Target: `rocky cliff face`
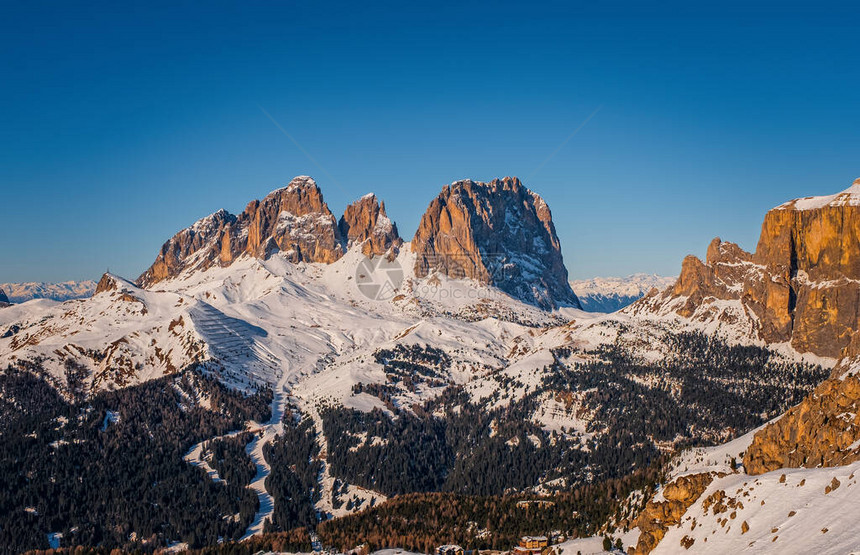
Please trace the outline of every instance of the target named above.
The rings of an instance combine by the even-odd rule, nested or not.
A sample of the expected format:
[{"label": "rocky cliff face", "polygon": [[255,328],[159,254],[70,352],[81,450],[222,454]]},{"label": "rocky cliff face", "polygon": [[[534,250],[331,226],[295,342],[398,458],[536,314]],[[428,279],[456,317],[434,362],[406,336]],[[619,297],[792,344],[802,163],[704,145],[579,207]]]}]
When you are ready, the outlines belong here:
[{"label": "rocky cliff face", "polygon": [[5,293],[1,288],[0,290],[0,303],[4,303],[8,304],[9,302],[9,300]]},{"label": "rocky cliff face", "polygon": [[422,218],[410,248],[416,253],[415,272],[418,277],[428,276],[434,270],[454,278],[468,278],[494,286],[517,298],[547,309],[559,306],[580,306],[569,284],[550,210],[541,197],[524,187],[518,178],[505,178],[486,183],[464,180],[445,187],[437,198],[433,200]]},{"label": "rocky cliff face", "polygon": [[313,262],[332,263],[343,255],[344,247],[335,218],[324,201],[320,189],[310,177],[302,176],[293,179],[287,187],[274,191],[261,200],[252,201],[238,217],[221,210],[200,220],[190,227],[181,231],[164,244],[155,262],[137,279],[140,286],[149,287],[162,280],[176,276],[186,270],[202,270],[215,265],[229,265],[243,253],[263,259],[278,251],[285,253],[293,262]]},{"label": "rocky cliff face", "polygon": [[632,312],[676,312],[685,317],[708,320],[737,318],[714,301],[740,301],[742,310],[760,338],[772,343],[789,341],[798,351],[836,358],[842,355],[854,332],[860,329],[860,179],[848,189],[835,195],[797,199],[776,207],[766,215],[755,254],[745,252],[736,245],[715,239],[709,246],[705,263],[692,256],[685,258],[680,276],[674,287],[662,293],[652,293],[631,308]]},{"label": "rocky cliff face", "polygon": [[348,206],[339,222],[340,235],[346,240],[348,249],[358,245],[365,256],[379,256],[387,254],[395,255],[402,244],[396,225],[387,216],[384,203],[380,203],[376,196],[371,193]]},{"label": "rocky cliff face", "polygon": [[830,379],[819,385],[803,402],[787,411],[780,419],[770,424],[755,434],[753,441],[744,456],[744,467],[749,474],[760,474],[781,468],[818,467],[828,467],[845,465],[860,459],[860,377],[854,374]]}]

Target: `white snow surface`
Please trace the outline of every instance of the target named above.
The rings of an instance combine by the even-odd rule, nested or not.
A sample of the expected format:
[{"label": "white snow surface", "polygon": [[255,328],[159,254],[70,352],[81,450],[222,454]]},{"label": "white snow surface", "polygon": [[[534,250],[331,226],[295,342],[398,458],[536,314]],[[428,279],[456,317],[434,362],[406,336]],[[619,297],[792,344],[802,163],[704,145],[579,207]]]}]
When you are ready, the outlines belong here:
[{"label": "white snow surface", "polygon": [[[560,543],[553,547],[559,551],[561,555],[577,555],[578,552],[582,555],[594,555],[608,553],[622,553],[627,552],[615,550],[611,552],[603,550],[603,536],[593,536],[591,537],[579,538],[570,540]],[[639,529],[633,529],[622,534],[615,534],[613,538],[620,538],[625,550],[630,546],[635,546],[639,536]]]},{"label": "white snow surface", "polygon": [[743,472],[742,463],[743,455],[752,443],[755,434],[773,421],[778,420],[781,416],[723,444],[710,447],[698,447],[686,449],[670,461],[667,483],[672,481],[681,476],[710,472],[723,473],[732,473],[731,464],[733,458],[739,471]]},{"label": "white snow surface", "polygon": [[[757,476],[738,473],[715,479],[682,518],[679,526],[671,528],[652,553],[656,555],[682,553],[789,553],[844,554],[860,552],[860,531],[857,527],[857,515],[860,510],[860,462],[848,466],[810,469],[783,469]],[[703,502],[720,489],[728,498],[736,498],[742,505],[717,515],[703,510]],[[689,550],[680,545],[685,536],[695,542]],[[835,484],[834,478],[840,485],[828,493],[826,488]],[[745,534],[741,527],[745,521],[750,529]]]},{"label": "white snow surface", "polygon": [[784,210],[811,210],[823,208],[829,206],[833,207],[846,206],[860,206],[860,179],[856,179],[850,187],[839,193],[830,195],[807,197],[793,200],[780,205],[775,209]]}]

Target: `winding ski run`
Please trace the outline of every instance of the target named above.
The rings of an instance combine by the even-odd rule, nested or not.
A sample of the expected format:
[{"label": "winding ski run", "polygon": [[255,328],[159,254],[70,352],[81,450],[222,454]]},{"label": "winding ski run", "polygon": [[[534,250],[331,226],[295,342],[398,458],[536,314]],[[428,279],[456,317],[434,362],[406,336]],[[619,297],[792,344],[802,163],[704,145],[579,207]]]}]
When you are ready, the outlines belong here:
[{"label": "winding ski run", "polygon": [[244,429],[233,431],[223,435],[210,438],[192,446],[183,458],[186,462],[202,469],[214,483],[221,483],[225,482],[204,457],[211,445],[220,440],[248,431],[255,433],[257,437],[246,446],[246,452],[254,464],[257,470],[255,477],[247,487],[258,495],[259,506],[254,518],[241,539],[243,540],[263,533],[266,522],[271,520],[274,509],[274,499],[267,490],[265,483],[271,471],[271,467],[264,457],[264,446],[274,440],[277,435],[283,432],[282,418],[286,407],[287,393],[286,379],[278,385],[272,401],[272,415],[268,422],[260,424],[248,421]]}]

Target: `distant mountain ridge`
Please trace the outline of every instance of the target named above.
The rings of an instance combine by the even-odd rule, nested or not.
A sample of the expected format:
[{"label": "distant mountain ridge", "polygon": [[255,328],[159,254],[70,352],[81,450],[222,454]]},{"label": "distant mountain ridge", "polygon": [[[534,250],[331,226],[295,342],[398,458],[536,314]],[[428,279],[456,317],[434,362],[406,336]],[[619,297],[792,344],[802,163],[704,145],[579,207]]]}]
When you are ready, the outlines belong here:
[{"label": "distant mountain ridge", "polygon": [[570,283],[582,306],[583,310],[590,312],[614,312],[631,304],[642,297],[654,288],[661,290],[673,284],[677,278],[643,273],[635,273],[625,277],[596,277],[589,279],[571,280]]},{"label": "distant mountain ridge", "polygon": [[48,299],[62,301],[90,297],[96,289],[96,282],[91,280],[69,281],[58,283],[34,282],[12,283],[0,283],[0,290],[6,293],[9,302],[20,303],[35,299]]}]

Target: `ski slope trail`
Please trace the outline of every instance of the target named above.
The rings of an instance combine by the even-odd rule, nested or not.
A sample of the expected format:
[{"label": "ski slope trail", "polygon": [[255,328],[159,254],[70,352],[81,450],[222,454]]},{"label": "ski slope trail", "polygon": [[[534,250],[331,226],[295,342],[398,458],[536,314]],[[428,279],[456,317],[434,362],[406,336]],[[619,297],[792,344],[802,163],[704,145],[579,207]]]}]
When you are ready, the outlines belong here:
[{"label": "ski slope trail", "polygon": [[282,420],[286,403],[286,393],[283,388],[285,384],[279,383],[272,402],[272,416],[268,422],[264,424],[260,434],[246,446],[246,452],[255,465],[257,471],[254,478],[248,487],[257,494],[259,502],[258,509],[242,540],[264,533],[266,522],[271,520],[274,509],[274,500],[266,487],[266,481],[271,472],[271,466],[265,458],[264,452],[265,446],[283,431]]},{"label": "ski slope trail", "polygon": [[192,446],[182,459],[186,462],[202,469],[214,483],[226,483],[204,456],[211,444],[223,439],[234,437],[249,430],[257,435],[244,449],[256,468],[256,474],[248,486],[258,497],[259,505],[254,517],[241,540],[261,534],[265,531],[266,522],[271,520],[274,509],[274,500],[266,487],[266,481],[271,472],[271,467],[265,457],[264,453],[266,445],[275,439],[277,435],[283,432],[282,420],[286,407],[289,385],[289,375],[285,373],[276,387],[271,406],[271,417],[266,423],[260,424],[250,421],[246,422],[245,427],[222,435],[209,438]]},{"label": "ski slope trail", "polygon": [[218,471],[211,466],[208,461],[203,455],[207,452],[210,445],[220,440],[234,437],[243,432],[245,430],[236,430],[226,434],[208,439],[193,445],[183,457],[183,460],[187,463],[202,469],[214,483],[226,483],[226,480],[220,477]]}]

